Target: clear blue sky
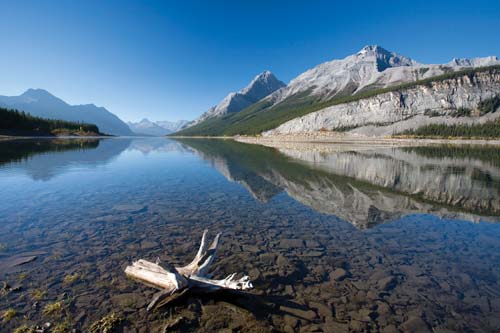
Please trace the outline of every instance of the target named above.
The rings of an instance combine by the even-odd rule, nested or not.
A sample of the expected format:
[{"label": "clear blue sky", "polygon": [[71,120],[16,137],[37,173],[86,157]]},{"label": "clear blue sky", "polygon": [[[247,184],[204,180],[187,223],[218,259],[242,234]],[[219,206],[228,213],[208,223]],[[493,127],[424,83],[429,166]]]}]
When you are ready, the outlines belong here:
[{"label": "clear blue sky", "polygon": [[426,63],[448,62],[452,57],[500,56],[500,1],[379,1],[191,1],[45,1],[0,0],[0,95],[18,95],[28,88],[44,88],[72,104],[93,103],[107,108],[125,120],[139,120],[144,117],[156,120],[192,119],[219,101],[228,93],[244,86],[257,74],[268,68],[285,83],[305,70],[325,61],[346,56],[369,44],[375,44]]}]

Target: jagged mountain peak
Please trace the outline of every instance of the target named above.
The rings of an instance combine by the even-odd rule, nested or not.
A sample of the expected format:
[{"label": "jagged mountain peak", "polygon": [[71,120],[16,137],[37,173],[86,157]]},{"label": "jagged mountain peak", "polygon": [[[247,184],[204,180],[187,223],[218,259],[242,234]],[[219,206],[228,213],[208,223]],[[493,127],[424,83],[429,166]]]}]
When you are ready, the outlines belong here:
[{"label": "jagged mountain peak", "polygon": [[375,57],[376,67],[377,71],[381,72],[388,68],[393,67],[408,66],[412,66],[419,65],[419,63],[412,59],[394,52],[389,51],[380,46],[376,45],[368,45],[359,51],[356,55],[362,58]]},{"label": "jagged mountain peak", "polygon": [[289,85],[282,91],[278,91],[269,97],[276,103],[281,101],[297,93],[305,91],[311,91],[313,95],[323,98],[330,98],[337,95],[348,95],[353,93],[375,79],[388,68],[403,67],[407,67],[419,65],[417,62],[409,58],[387,50],[377,45],[369,45],[364,47],[358,52],[341,59],[337,59],[322,63],[311,69],[301,74],[291,81]]},{"label": "jagged mountain peak", "polygon": [[278,80],[271,71],[267,70],[264,70],[263,72],[255,76],[253,80],[250,82],[249,86],[258,82],[265,81],[274,80]]},{"label": "jagged mountain peak", "polygon": [[185,128],[198,124],[208,119],[218,117],[230,113],[236,113],[267,96],[277,90],[286,86],[286,84],[276,78],[272,72],[266,70],[254,77],[254,78],[246,87],[237,92],[231,92],[218,104],[212,107],[198,118],[185,126]]},{"label": "jagged mountain peak", "polygon": [[358,54],[362,53],[373,52],[383,52],[387,53],[390,51],[388,51],[382,47],[374,44],[375,45],[367,45],[362,48],[358,53]]},{"label": "jagged mountain peak", "polygon": [[257,101],[280,88],[286,86],[286,84],[276,78],[272,72],[265,70],[253,79],[248,86],[238,92],[239,94],[246,95],[246,97],[251,99]]}]

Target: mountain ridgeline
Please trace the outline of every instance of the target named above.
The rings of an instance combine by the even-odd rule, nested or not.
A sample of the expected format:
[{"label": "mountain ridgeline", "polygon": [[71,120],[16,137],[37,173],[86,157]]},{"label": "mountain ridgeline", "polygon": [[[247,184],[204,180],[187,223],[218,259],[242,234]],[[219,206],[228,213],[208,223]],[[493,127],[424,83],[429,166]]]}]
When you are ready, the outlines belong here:
[{"label": "mountain ridgeline", "polygon": [[33,116],[42,118],[62,120],[71,122],[95,124],[102,133],[114,135],[133,135],[133,133],[125,123],[115,115],[102,107],[98,107],[93,104],[77,105],[71,105],[56,97],[45,90],[41,89],[30,89],[18,96],[0,96],[0,107],[19,110],[28,113]]},{"label": "mountain ridgeline", "polygon": [[[464,59],[454,59],[446,64],[422,64],[412,59],[384,49],[378,46],[367,46],[358,52],[343,59],[330,61],[319,65],[299,75],[288,84],[273,91],[256,102],[237,111],[216,113],[214,107],[191,124],[175,134],[189,136],[204,135],[208,136],[229,135],[272,135],[302,133],[321,131],[340,131],[366,135],[383,136],[403,133],[409,129],[434,124],[471,125],[477,122],[494,122],[500,114],[495,108],[486,114],[479,114],[478,109],[479,104],[497,98],[500,94],[500,61],[495,57]],[[456,116],[462,109],[471,110],[460,116]]]}]

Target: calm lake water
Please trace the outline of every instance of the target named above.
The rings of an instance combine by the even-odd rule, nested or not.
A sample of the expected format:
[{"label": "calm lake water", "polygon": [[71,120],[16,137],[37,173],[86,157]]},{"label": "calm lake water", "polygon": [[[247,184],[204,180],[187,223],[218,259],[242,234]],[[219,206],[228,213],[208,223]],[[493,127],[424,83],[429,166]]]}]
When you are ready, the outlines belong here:
[{"label": "calm lake water", "polygon": [[[117,331],[132,332],[196,331],[201,332],[401,332],[500,332],[500,148],[467,146],[397,147],[336,146],[275,149],[223,140],[170,140],[162,138],[124,139],[63,139],[18,140],[0,141],[0,281],[4,281],[0,301],[0,312],[15,309],[13,317],[0,323],[0,332],[10,332],[22,325],[63,325],[86,333],[92,323],[113,312],[124,319]],[[147,313],[146,308],[156,290],[126,278],[123,269],[135,259],[156,259],[181,265],[194,258],[203,229],[208,229],[210,237],[223,231],[219,252],[213,266],[214,278],[222,278],[233,272],[247,273],[256,287],[248,294],[189,295],[159,312]],[[51,304],[61,304],[48,311]]]}]

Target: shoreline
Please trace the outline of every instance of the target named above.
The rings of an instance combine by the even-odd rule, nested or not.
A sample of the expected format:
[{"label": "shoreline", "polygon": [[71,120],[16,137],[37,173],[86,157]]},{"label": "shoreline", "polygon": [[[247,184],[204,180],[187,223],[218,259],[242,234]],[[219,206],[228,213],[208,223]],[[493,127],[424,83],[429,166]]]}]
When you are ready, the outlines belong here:
[{"label": "shoreline", "polygon": [[87,138],[91,139],[96,138],[110,138],[115,136],[103,135],[81,135],[67,136],[61,135],[57,136],[20,136],[4,135],[0,135],[0,140],[6,140],[27,139],[76,139]]},{"label": "shoreline", "polygon": [[246,136],[242,135],[228,136],[169,136],[166,138],[203,139],[222,139],[227,140],[229,139],[244,143],[278,147],[285,147],[291,145],[344,145],[348,144],[363,145],[383,145],[404,146],[427,145],[439,144],[470,145],[487,145],[500,146],[500,138],[496,139],[478,139],[458,138],[448,139],[426,138],[412,138],[374,137],[353,135],[349,135],[342,133],[329,133],[313,132],[315,133],[291,134],[260,136]]}]

